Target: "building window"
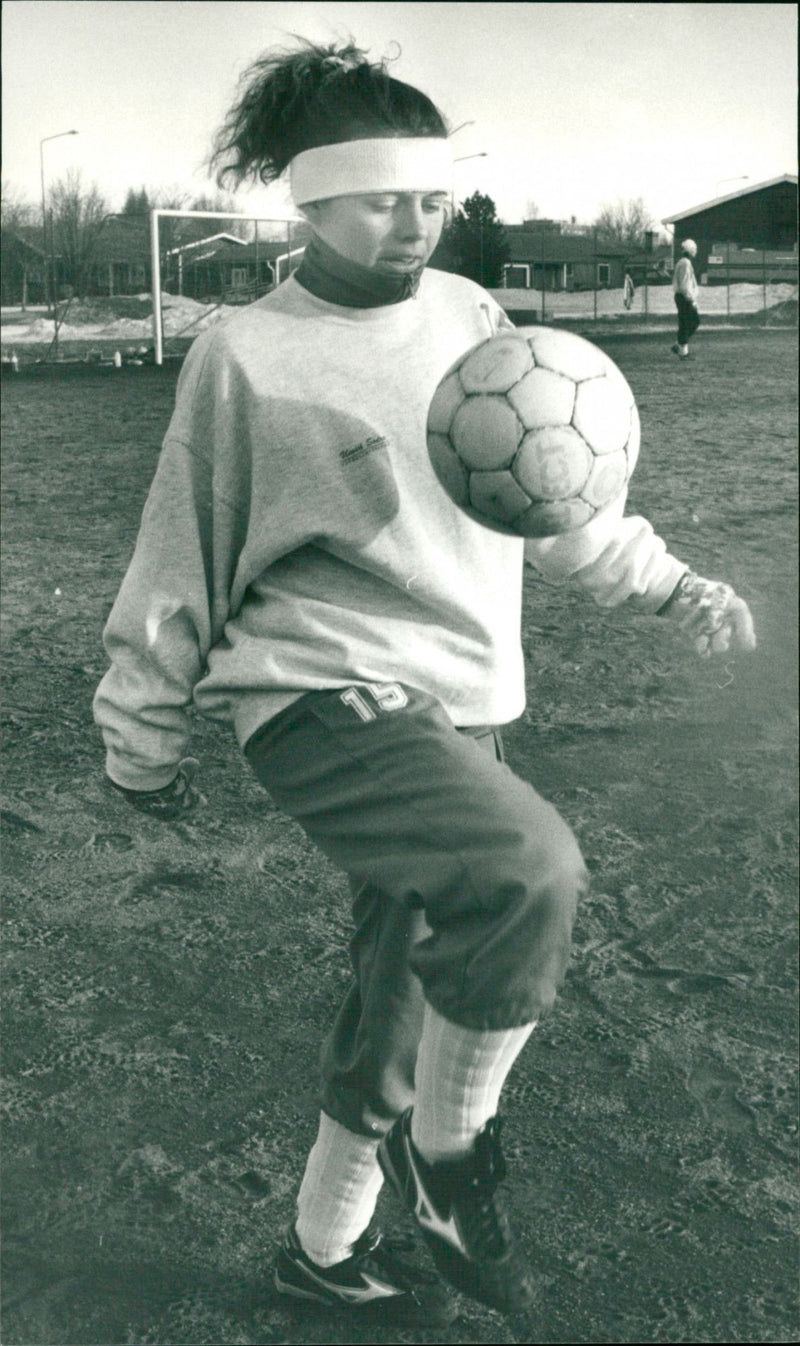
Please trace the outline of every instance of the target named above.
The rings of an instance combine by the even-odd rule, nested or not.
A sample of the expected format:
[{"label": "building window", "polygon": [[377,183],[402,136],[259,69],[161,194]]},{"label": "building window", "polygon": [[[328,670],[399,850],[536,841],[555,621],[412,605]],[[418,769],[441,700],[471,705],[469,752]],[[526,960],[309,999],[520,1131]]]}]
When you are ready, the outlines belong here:
[{"label": "building window", "polygon": [[236,288],[246,286],[248,281],[248,272],[246,267],[232,267],[232,286]]},{"label": "building window", "polygon": [[530,288],[530,266],[527,264],[506,264],[504,267],[504,287],[511,288]]},{"label": "building window", "polygon": [[610,285],[610,264],[604,263],[597,263],[597,284],[602,287]]}]

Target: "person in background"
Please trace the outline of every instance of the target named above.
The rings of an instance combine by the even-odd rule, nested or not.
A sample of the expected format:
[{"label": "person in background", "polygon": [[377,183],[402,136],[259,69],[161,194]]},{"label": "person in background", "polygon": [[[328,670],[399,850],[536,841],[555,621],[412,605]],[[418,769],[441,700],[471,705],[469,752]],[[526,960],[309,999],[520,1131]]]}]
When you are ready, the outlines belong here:
[{"label": "person in background", "polygon": [[[295,1215],[277,1250],[274,1279],[280,1294],[345,1309],[374,1306],[433,1331],[458,1311],[449,1286],[505,1313],[530,1309],[536,1284],[503,1208],[499,1100],[506,1076],[564,980],[576,907],[587,876],[577,839],[556,809],[504,762],[500,727],[521,716],[525,703],[520,623],[524,556],[546,579],[573,580],[604,609],[626,602],[685,630],[703,656],[754,647],[748,606],[725,584],[703,580],[672,556],[644,518],[624,515],[625,498],[573,534],[524,542],[475,524],[437,484],[426,448],[426,418],[434,390],[456,357],[512,324],[491,296],[470,280],[426,266],[441,235],[452,186],[452,153],[445,120],[426,94],[396,79],[354,46],[303,44],[296,51],[268,53],[247,72],[243,92],[221,132],[217,159],[236,182],[289,179],[293,198],[312,229],[300,268],[272,292],[197,338],[183,365],[176,401],[131,564],[104,632],[111,665],[94,698],[110,782],[132,806],[153,819],[181,818],[195,801],[188,708],[231,723],[245,758],[270,797],[350,879],[353,893],[352,982],[323,1048],[319,1128],[299,1186]],[[431,1281],[399,1261],[372,1221],[384,1177],[414,1219],[439,1271]]]},{"label": "person in background", "polygon": [[626,310],[630,310],[632,306],[635,296],[635,285],[630,273],[626,271],[624,279],[623,296],[623,302]]},{"label": "person in background", "polygon": [[697,253],[697,245],[694,240],[687,238],[682,241],[681,247],[682,255],[674,270],[673,277],[673,291],[678,314],[678,329],[677,340],[671,347],[672,352],[683,360],[689,356],[689,341],[700,325],[700,319],[697,306],[698,286],[692,262]]}]

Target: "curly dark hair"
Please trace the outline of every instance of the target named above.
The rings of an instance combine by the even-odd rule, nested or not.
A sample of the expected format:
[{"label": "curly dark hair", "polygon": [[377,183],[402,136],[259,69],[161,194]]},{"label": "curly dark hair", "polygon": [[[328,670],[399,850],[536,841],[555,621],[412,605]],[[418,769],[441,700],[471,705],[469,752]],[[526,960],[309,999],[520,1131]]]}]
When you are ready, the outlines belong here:
[{"label": "curly dark hair", "polygon": [[324,145],[356,139],[398,136],[421,137],[425,136],[446,137],[449,131],[443,116],[423,92],[389,76],[386,59],[374,64],[353,41],[322,46],[298,37],[298,49],[269,52],[254,62],[241,77],[242,92],[217,134],[210,163],[220,186],[237,186],[250,178],[268,184],[280,176],[297,153]]}]

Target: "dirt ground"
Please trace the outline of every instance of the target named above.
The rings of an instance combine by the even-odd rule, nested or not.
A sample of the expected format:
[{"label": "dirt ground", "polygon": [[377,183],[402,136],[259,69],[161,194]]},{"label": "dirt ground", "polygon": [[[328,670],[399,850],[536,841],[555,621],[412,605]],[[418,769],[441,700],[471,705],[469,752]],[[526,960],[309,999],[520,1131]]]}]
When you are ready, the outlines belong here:
[{"label": "dirt ground", "polygon": [[[107,790],[89,703],[105,665],[100,632],[127,563],[174,394],[175,370],[139,369],[3,381],[4,537],[5,1211],[4,1338],[8,1346],[221,1346],[234,1343],[543,1342],[789,1342],[797,1340],[796,695],[796,332],[700,332],[692,362],[678,364],[663,337],[607,342],[637,395],[645,434],[630,501],[699,573],[728,580],[751,602],[761,642],[753,657],[705,663],[660,619],[600,611],[574,589],[556,589],[528,574],[524,626],[530,706],[506,735],[510,763],[556,803],[578,833],[594,879],[577,924],[574,960],[561,999],[521,1056],[504,1094],[511,1211],[539,1285],[536,1309],[520,1324],[468,1304],[446,1335],[404,1334],[386,1325],[285,1306],[270,1289],[268,1258],[286,1222],[315,1128],[317,1047],[346,984],[347,886],[257,788],[224,730],[198,721],[196,743],[208,805],[194,822],[165,825],[139,817]],[[379,1206],[389,1232],[407,1233],[405,1219],[386,1195]]]}]

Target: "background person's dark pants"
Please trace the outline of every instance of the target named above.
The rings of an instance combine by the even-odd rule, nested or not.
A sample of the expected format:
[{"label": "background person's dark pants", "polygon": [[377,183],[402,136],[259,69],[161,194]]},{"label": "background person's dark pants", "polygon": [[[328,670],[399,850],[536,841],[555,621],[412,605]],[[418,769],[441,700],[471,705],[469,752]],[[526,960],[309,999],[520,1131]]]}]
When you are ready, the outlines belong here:
[{"label": "background person's dark pants", "polygon": [[308,694],[254,735],[245,749],[248,762],[273,799],[352,880],[356,931],[350,947],[355,977],[323,1052],[323,1110],[349,1129],[367,1135],[381,1134],[413,1100],[413,1076],[425,999],[446,1018],[467,1028],[498,1030],[532,1023],[550,1008],[566,970],[576,904],[585,884],[585,868],[575,837],[558,812],[499,759],[499,741],[489,728],[482,738],[456,729],[435,698],[396,683],[393,688],[354,688]]},{"label": "background person's dark pants", "polygon": [[679,345],[686,345],[700,325],[700,318],[696,304],[680,293],[674,295],[678,314],[678,331],[677,340]]}]

